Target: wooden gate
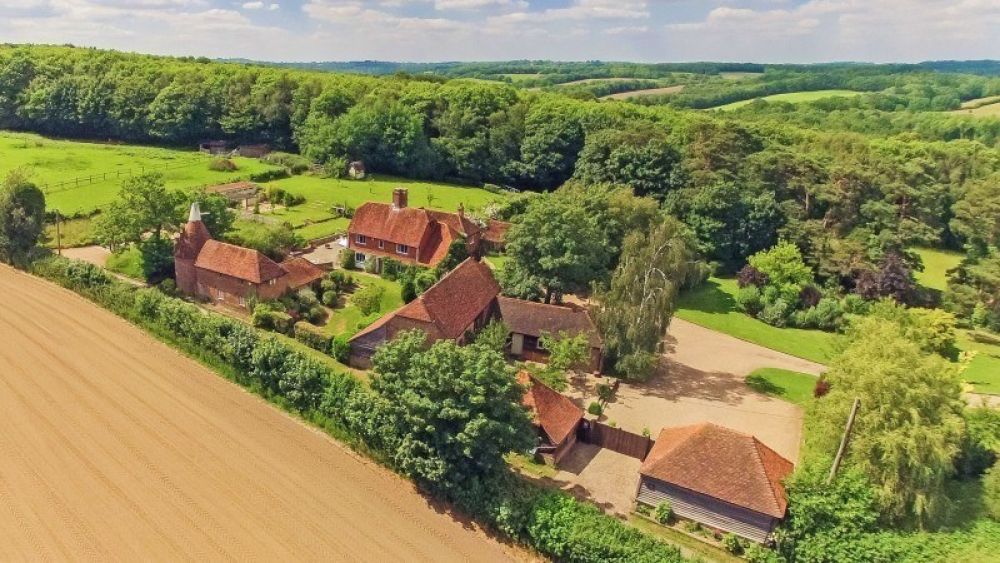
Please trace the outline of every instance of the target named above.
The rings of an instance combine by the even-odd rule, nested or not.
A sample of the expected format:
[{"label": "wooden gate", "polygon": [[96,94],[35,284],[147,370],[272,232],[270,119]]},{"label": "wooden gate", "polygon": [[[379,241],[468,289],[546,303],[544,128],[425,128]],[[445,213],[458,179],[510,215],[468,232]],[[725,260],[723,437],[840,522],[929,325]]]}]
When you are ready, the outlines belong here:
[{"label": "wooden gate", "polygon": [[606,425],[600,422],[586,419],[581,426],[578,437],[581,441],[614,451],[643,461],[654,443],[649,437],[644,436]]}]

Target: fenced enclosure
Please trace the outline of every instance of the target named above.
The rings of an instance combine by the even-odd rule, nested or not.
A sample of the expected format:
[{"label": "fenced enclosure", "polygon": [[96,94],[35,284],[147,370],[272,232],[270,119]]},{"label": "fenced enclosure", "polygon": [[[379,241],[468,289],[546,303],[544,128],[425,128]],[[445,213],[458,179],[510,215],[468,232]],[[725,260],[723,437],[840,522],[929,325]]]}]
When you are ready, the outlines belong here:
[{"label": "fenced enclosure", "polygon": [[637,434],[618,428],[607,425],[595,420],[585,420],[581,426],[578,437],[581,441],[617,452],[643,461],[655,442],[649,437]]}]

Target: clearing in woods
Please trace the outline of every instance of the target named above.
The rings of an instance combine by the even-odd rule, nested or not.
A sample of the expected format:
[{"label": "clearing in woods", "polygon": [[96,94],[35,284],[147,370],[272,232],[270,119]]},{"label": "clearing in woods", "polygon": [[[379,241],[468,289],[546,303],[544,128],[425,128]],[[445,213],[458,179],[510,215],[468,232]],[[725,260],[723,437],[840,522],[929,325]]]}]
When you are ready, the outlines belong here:
[{"label": "clearing in woods", "polygon": [[61,288],[4,266],[0,270],[0,420],[0,560],[50,559],[61,560],[224,560],[504,561],[523,556],[419,496],[410,483],[357,456],[322,433],[307,426],[159,342],[110,313]]},{"label": "clearing in woods", "polygon": [[672,94],[681,92],[685,87],[685,85],[677,85],[667,87],[648,89],[635,90],[613,94],[600,98],[615,100],[626,99],[643,96],[660,95]]},{"label": "clearing in woods", "polygon": [[737,109],[746,105],[750,104],[758,99],[770,102],[803,103],[833,97],[851,97],[860,95],[862,93],[857,91],[832,89],[830,90],[808,91],[778,94],[747,100],[739,101],[707,109],[712,110],[720,110],[727,111]]},{"label": "clearing in woods", "polygon": [[239,169],[232,172],[211,171],[208,167],[211,158],[197,151],[121,144],[60,140],[27,133],[0,132],[0,177],[15,169],[25,169],[46,194],[47,208],[58,210],[65,215],[88,213],[101,208],[115,199],[124,178],[145,171],[156,171],[162,173],[169,188],[185,188],[223,183],[271,168],[260,160],[238,157],[234,159]]}]

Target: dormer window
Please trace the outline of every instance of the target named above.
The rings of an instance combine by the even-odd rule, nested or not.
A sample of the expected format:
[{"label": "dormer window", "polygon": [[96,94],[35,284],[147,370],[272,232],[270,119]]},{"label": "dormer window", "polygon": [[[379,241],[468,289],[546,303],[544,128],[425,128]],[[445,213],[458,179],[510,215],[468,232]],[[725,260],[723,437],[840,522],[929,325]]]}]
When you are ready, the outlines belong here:
[{"label": "dormer window", "polygon": [[360,234],[356,235],[356,243],[360,245],[366,245],[367,241],[367,237],[364,235]]},{"label": "dormer window", "polygon": [[409,246],[402,244],[397,244],[396,246],[396,250],[398,254],[408,254],[409,250]]}]

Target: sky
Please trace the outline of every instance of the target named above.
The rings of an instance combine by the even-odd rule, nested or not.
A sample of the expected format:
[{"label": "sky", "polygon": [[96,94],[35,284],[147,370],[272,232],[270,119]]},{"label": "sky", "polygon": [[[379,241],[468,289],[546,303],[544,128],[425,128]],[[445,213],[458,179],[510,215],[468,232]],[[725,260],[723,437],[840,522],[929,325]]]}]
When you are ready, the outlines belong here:
[{"label": "sky", "polygon": [[532,59],[636,61],[640,62],[719,61],[790,63],[841,61],[900,62],[947,59],[1000,59],[1000,0],[0,0],[0,43],[67,43],[157,54],[242,58],[275,61],[342,61],[347,60],[448,61]]}]

